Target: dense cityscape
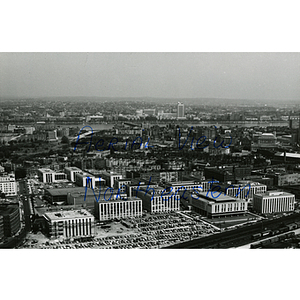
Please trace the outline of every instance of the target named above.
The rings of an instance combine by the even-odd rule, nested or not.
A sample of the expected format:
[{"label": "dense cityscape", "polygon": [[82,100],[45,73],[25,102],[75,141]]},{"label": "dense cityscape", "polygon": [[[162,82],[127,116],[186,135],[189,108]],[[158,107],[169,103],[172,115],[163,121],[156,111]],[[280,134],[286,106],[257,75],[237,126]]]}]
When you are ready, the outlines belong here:
[{"label": "dense cityscape", "polygon": [[80,97],[54,98],[2,98],[0,102],[0,185],[1,194],[0,217],[0,248],[17,248],[62,249],[89,248],[127,249],[133,248],[300,248],[299,186],[300,182],[300,108],[297,102],[240,101],[227,99],[203,99],[112,98]]},{"label": "dense cityscape", "polygon": [[104,297],[111,299],[213,299],[294,298],[297,294],[297,268],[300,239],[300,51],[297,36],[299,25],[298,8],[293,1],[287,3],[264,1],[255,2],[227,1],[108,1],[70,2],[4,1],[2,5],[1,23],[2,27],[0,61],[0,237],[2,298],[7,299],[98,299]]}]

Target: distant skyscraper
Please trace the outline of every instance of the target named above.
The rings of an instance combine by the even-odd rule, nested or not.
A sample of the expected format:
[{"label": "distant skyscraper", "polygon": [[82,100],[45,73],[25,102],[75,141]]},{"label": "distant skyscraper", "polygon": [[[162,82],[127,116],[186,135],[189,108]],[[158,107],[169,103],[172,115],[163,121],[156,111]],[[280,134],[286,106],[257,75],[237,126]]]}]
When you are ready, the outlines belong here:
[{"label": "distant skyscraper", "polygon": [[177,117],[179,118],[183,118],[185,117],[184,108],[184,104],[179,102],[178,101],[177,112]]}]

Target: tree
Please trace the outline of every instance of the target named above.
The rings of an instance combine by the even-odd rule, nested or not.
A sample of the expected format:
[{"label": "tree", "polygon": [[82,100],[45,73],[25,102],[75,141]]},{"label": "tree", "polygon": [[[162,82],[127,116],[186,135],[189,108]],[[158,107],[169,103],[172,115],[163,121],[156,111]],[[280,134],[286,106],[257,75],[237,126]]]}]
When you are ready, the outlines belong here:
[{"label": "tree", "polygon": [[21,167],[17,168],[16,167],[15,173],[16,179],[23,178],[25,178],[27,173],[25,168],[19,168]]},{"label": "tree", "polygon": [[61,140],[62,143],[64,144],[68,144],[69,146],[69,141],[68,137],[64,136],[63,136]]}]

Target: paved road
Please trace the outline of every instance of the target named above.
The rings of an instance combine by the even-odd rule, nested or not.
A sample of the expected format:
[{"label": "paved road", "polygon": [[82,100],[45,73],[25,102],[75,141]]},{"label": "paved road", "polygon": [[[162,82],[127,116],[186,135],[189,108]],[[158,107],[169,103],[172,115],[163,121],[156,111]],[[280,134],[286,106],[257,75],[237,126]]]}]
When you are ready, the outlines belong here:
[{"label": "paved road", "polygon": [[27,184],[26,180],[22,181],[21,181],[19,185],[20,189],[20,194],[24,195],[24,197],[22,197],[24,213],[25,221],[25,227],[28,232],[31,228],[31,217],[30,219],[31,211],[31,206],[30,201]]}]

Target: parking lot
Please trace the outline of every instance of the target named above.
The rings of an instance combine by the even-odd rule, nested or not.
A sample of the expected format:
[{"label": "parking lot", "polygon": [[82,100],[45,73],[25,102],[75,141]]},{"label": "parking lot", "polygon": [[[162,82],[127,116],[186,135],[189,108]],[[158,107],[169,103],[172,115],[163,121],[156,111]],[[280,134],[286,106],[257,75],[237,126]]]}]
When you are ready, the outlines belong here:
[{"label": "parking lot", "polygon": [[147,249],[158,248],[184,241],[190,240],[215,233],[217,230],[210,225],[202,222],[197,216],[180,214],[173,211],[173,213],[152,215],[148,214],[139,218],[132,218],[126,219],[127,227],[119,221],[108,222],[105,226],[98,223],[95,227],[95,236],[92,238],[74,239],[69,241],[57,240],[49,240],[39,233],[37,235],[31,234],[31,236],[22,247],[23,248],[56,249],[70,249],[87,248],[110,249],[129,249],[136,248]]}]

